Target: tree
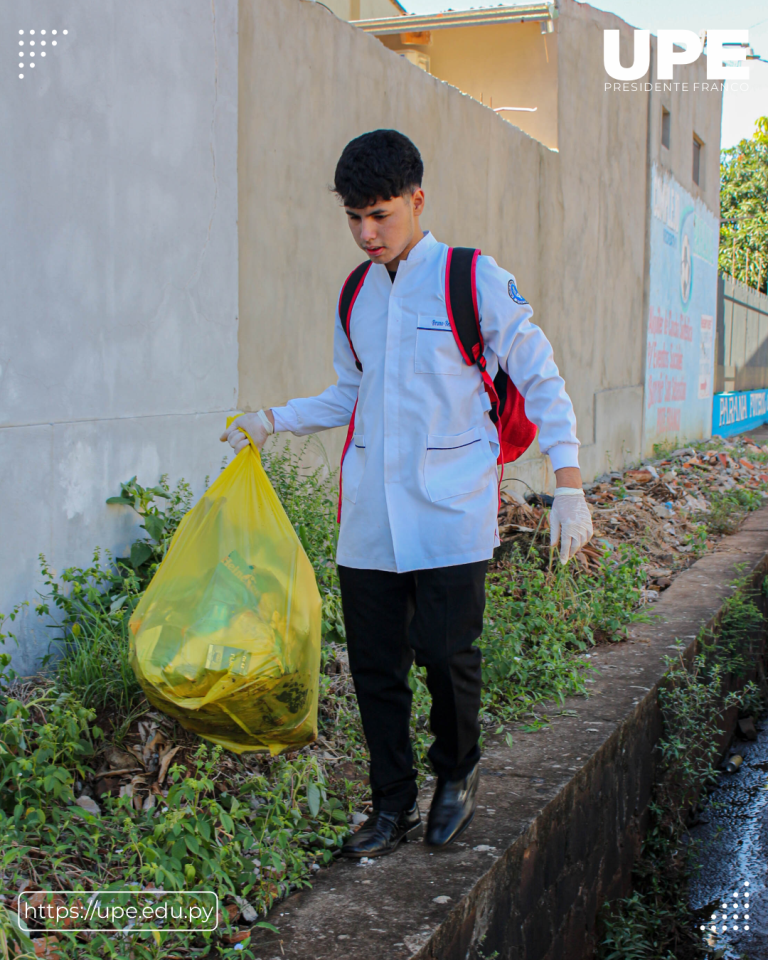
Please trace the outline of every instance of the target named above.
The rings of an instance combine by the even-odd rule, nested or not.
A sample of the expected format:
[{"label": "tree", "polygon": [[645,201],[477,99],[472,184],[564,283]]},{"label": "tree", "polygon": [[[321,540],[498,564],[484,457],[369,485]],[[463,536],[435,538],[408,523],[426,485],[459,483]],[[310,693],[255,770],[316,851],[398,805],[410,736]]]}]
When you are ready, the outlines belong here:
[{"label": "tree", "polygon": [[768,280],[768,117],[761,117],[756,122],[755,135],[750,139],[743,139],[737,146],[721,152],[721,222],[719,268],[723,272],[765,293]]}]

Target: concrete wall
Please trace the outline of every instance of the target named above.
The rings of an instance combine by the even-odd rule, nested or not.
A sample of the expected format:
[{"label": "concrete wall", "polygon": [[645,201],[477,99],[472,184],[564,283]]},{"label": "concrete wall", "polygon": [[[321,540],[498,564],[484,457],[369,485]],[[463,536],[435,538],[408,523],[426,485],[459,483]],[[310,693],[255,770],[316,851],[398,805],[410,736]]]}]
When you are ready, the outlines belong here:
[{"label": "concrete wall", "polygon": [[[94,11],[81,0],[69,4],[65,24],[53,0],[23,0],[0,14],[5,37],[30,29],[69,29],[22,80],[7,72],[0,109],[8,137],[0,159],[0,177],[14,188],[0,193],[3,232],[0,281],[4,292],[0,344],[0,487],[3,505],[0,545],[0,612],[35,594],[38,553],[44,552],[55,568],[86,562],[96,544],[122,551],[137,530],[133,515],[103,503],[128,476],[153,485],[161,473],[187,477],[198,489],[223,457],[216,436],[228,408],[252,409],[321,391],[332,379],[332,323],[339,285],[361,257],[330,187],[337,158],[349,139],[375,127],[395,126],[415,140],[425,158],[427,207],[423,225],[447,243],[479,246],[512,272],[549,338],[575,404],[585,477],[640,456],[648,260],[649,121],[654,105],[647,95],[608,96],[603,91],[603,28],[618,27],[628,56],[632,29],[611,15],[565,0],[551,40],[557,51],[556,152],[450,85],[422,71],[319,4],[303,0],[224,0],[211,4],[173,0],[161,8],[141,0],[127,8],[108,1]],[[540,489],[552,483],[548,462],[535,448],[506,474]],[[707,146],[717,140],[711,94],[689,119]],[[20,631],[28,641],[16,669],[31,671],[43,634],[28,617]],[[338,459],[342,430],[321,437],[332,460]],[[709,205],[717,195],[709,160],[701,196]]]},{"label": "concrete wall", "polygon": [[510,106],[535,108],[536,113],[504,111],[500,117],[518,127],[551,148],[557,148],[557,33],[542,35],[539,22],[523,22],[471,27],[432,30],[430,45],[404,45],[399,35],[386,35],[379,38],[383,44],[393,51],[420,50],[430,58],[430,73],[491,108]]},{"label": "concrete wall", "polygon": [[[127,4],[19,0],[0,6],[0,33],[8,40],[41,38],[40,30],[58,28],[58,44],[20,80],[6,61],[0,99],[0,124],[5,133],[0,159],[0,218],[4,227],[0,241],[0,490],[2,497],[0,548],[0,610],[5,613],[40,587],[37,556],[42,551],[56,569],[88,561],[96,544],[121,551],[139,531],[130,511],[103,503],[131,475],[150,486],[164,473],[188,479],[199,490],[207,473],[217,474],[223,451],[217,439],[225,411],[235,406],[237,393],[237,0],[171,0],[161,5],[145,0]],[[13,666],[25,674],[45,647],[45,634],[32,614],[22,620],[23,650],[14,655]]]},{"label": "concrete wall", "polygon": [[[642,435],[649,186],[649,95],[604,92],[603,29],[620,29],[624,56],[631,57],[632,29],[613,15],[567,0],[555,25],[557,54],[557,152],[552,151],[456,88],[425,73],[369,35],[339,22],[320,6],[300,0],[242,0],[240,24],[240,404],[249,409],[320,391],[333,379],[331,337],[335,300],[344,277],[363,258],[350,237],[341,208],[328,190],[338,156],[348,140],[366,130],[393,125],[412,138],[424,155],[427,209],[422,222],[438,239],[457,245],[477,245],[516,275],[520,289],[534,307],[536,319],[550,338],[577,412],[582,466],[587,477],[640,456]],[[548,462],[534,451],[506,472],[541,488],[550,482]],[[334,458],[339,454],[341,430],[323,437]],[[714,139],[713,126],[697,121],[705,139]],[[700,110],[714,110],[709,97]],[[286,344],[301,344],[301,350],[286,350]]]}]

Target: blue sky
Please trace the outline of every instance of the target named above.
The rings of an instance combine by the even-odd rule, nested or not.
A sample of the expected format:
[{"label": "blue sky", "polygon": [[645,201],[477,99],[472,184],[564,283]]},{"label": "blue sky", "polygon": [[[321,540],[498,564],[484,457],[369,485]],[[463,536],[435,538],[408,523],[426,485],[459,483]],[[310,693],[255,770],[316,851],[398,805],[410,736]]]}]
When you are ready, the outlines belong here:
[{"label": "blue sky", "polygon": [[[655,33],[659,29],[688,29],[697,33],[703,29],[750,29],[750,42],[757,54],[768,60],[768,5],[765,0],[731,0],[727,3],[722,0],[597,0],[590,5],[614,13],[636,28],[648,29]],[[754,124],[757,117],[768,114],[768,64],[750,60],[749,92],[726,92],[724,97],[721,147],[725,148],[754,133]],[[458,10],[497,5],[490,3],[480,3],[475,0],[401,0],[402,5],[411,13],[432,13],[450,9]]]}]

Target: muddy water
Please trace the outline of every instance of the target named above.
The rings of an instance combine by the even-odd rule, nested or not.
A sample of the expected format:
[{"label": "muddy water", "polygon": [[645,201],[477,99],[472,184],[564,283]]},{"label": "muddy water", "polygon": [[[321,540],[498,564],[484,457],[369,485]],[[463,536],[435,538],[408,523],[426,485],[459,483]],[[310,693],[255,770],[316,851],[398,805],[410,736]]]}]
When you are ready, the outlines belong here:
[{"label": "muddy water", "polygon": [[731,752],[743,756],[743,763],[736,774],[723,773],[704,806],[699,823],[691,829],[692,838],[701,842],[698,855],[702,870],[692,876],[690,884],[691,903],[703,942],[714,948],[714,955],[727,960],[768,960],[768,788],[768,717],[764,717],[758,727],[758,739],[753,742],[734,741]]}]

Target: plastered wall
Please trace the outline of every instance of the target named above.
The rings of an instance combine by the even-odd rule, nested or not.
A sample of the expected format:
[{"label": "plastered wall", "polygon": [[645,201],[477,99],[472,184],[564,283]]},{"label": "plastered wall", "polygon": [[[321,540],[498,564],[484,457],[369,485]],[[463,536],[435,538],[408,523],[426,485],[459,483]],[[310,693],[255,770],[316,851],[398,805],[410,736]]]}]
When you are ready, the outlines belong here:
[{"label": "plastered wall", "polygon": [[[83,0],[20,0],[0,6],[0,36],[26,40],[57,27],[59,43],[20,80],[6,61],[1,83],[0,220],[0,498],[0,611],[7,614],[17,602],[37,599],[39,552],[57,569],[88,562],[96,545],[120,552],[140,533],[134,514],[126,507],[107,507],[104,501],[134,474],[145,485],[155,485],[162,473],[185,478],[200,492],[207,472],[216,476],[223,452],[217,435],[237,396],[237,0],[184,0],[87,3]],[[22,673],[31,672],[48,639],[40,623],[29,610],[13,625],[24,645],[13,654],[13,667]]]},{"label": "plastered wall", "polygon": [[[318,392],[333,380],[331,338],[335,300],[344,277],[363,258],[350,237],[342,210],[329,190],[337,158],[347,141],[369,129],[395,126],[415,141],[424,156],[427,209],[422,222],[438,239],[457,245],[477,245],[516,275],[519,287],[535,308],[535,318],[550,338],[577,412],[583,470],[587,477],[639,456],[641,446],[648,177],[648,96],[604,95],[603,29],[621,29],[624,56],[631,56],[632,29],[615,17],[578,3],[564,2],[557,23],[557,151],[552,151],[453,86],[426,74],[369,36],[336,20],[319,6],[299,0],[242,0],[240,22],[240,404],[251,409]],[[506,472],[540,488],[550,482],[548,461],[534,451]],[[323,435],[335,459],[341,438]]]},{"label": "plastered wall", "polygon": [[[332,381],[332,329],[336,297],[344,277],[362,258],[330,187],[337,158],[348,140],[373,127],[394,126],[415,140],[425,158],[427,207],[422,224],[447,243],[478,246],[512,271],[552,344],[577,412],[583,473],[588,478],[640,454],[646,305],[649,136],[653,105],[647,96],[604,96],[603,28],[620,28],[625,60],[630,56],[631,30],[615,17],[563,0],[557,30],[557,152],[470,97],[424,72],[316,3],[300,0],[231,0],[91,5],[75,0],[67,5],[68,41],[23,79],[4,74],[0,112],[6,136],[0,162],[0,212],[4,225],[0,262],[0,611],[7,613],[40,586],[37,555],[44,552],[55,569],[87,562],[97,544],[120,553],[139,532],[134,514],[103,503],[130,475],[153,485],[163,473],[188,479],[197,490],[219,469],[224,449],[217,440],[225,412],[282,403],[294,396],[316,394]],[[60,6],[48,0],[0,6],[2,35],[63,24]],[[552,484],[548,461],[534,448],[506,473],[518,491]],[[19,672],[31,672],[45,647],[45,631],[28,612],[15,624],[25,644],[13,661]],[[714,143],[720,106],[711,96],[692,120],[705,143]],[[338,461],[342,430],[321,435],[331,461]],[[703,199],[716,206],[716,185],[709,162]]]}]

